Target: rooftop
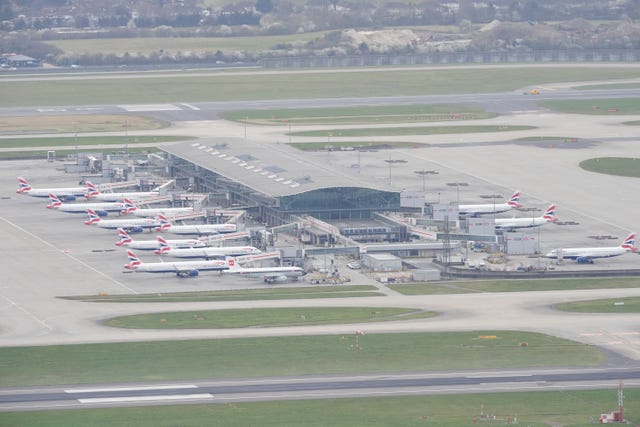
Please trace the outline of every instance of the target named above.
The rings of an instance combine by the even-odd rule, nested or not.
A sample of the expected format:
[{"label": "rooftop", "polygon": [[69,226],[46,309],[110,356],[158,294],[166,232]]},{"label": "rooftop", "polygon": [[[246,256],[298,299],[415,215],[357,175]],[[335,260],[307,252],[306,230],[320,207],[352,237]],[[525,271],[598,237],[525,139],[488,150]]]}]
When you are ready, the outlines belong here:
[{"label": "rooftop", "polygon": [[293,195],[324,188],[339,187],[357,187],[385,191],[395,191],[387,185],[377,185],[367,178],[343,169],[334,167],[328,162],[318,162],[286,144],[273,144],[257,142],[240,138],[206,138],[195,142],[191,141],[161,147],[165,151],[262,193],[276,197]]}]

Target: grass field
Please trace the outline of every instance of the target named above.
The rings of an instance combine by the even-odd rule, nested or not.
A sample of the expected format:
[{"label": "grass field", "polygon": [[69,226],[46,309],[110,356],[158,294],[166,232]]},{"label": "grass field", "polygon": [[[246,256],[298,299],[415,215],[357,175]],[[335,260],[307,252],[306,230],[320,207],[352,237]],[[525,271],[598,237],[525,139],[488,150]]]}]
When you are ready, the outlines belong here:
[{"label": "grass field", "polygon": [[228,328],[255,328],[289,326],[303,326],[360,323],[393,321],[426,318],[437,316],[435,312],[412,309],[377,307],[305,307],[303,308],[266,308],[184,311],[133,315],[114,318],[104,321],[105,325],[113,327],[143,329],[205,329]]},{"label": "grass field", "polygon": [[130,302],[134,303],[141,302],[182,302],[205,301],[231,301],[295,299],[336,298],[374,296],[382,296],[375,286],[365,285],[342,285],[338,287],[334,286],[300,287],[292,288],[252,289],[171,293],[166,293],[110,295],[99,295],[64,297],[64,299],[92,302]]},{"label": "grass field", "polygon": [[492,280],[447,282],[416,284],[397,284],[389,285],[390,288],[405,295],[417,295],[440,294],[486,292],[513,292],[558,290],[591,289],[632,288],[640,287],[640,278],[581,278],[579,279],[566,279],[504,280]]},{"label": "grass field", "polygon": [[640,313],[640,297],[627,297],[629,298],[605,299],[599,300],[581,301],[559,304],[555,306],[556,309],[567,311],[587,313]]},{"label": "grass field", "polygon": [[614,98],[610,99],[574,100],[551,100],[539,102],[541,105],[547,108],[565,113],[574,114],[611,115],[634,115],[640,113],[640,98]]},{"label": "grass field", "polygon": [[[266,427],[298,426],[313,427],[346,427],[369,426],[422,427],[426,426],[449,427],[470,427],[480,425],[506,425],[508,419],[515,425],[530,427],[576,427],[593,425],[590,420],[597,422],[599,414],[617,409],[617,389],[602,390],[498,393],[431,396],[382,397],[347,399],[295,400],[288,401],[169,406],[105,409],[81,409],[61,411],[38,411],[14,413],[2,413],[0,426],[73,426],[94,427],[102,426],[183,427],[214,425],[229,427],[259,426]],[[632,426],[640,422],[640,389],[625,388],[625,417]]]},{"label": "grass field", "polygon": [[368,141],[332,141],[331,143],[325,142],[291,143],[291,146],[300,150],[304,151],[337,150],[358,150],[365,151],[396,148],[396,149],[411,148],[422,148],[427,147],[430,145],[412,142],[392,141],[378,141],[374,142]]},{"label": "grass field", "polygon": [[640,159],[634,158],[604,157],[606,158],[594,158],[585,160],[580,162],[579,166],[587,171],[612,175],[631,177],[640,177]]},{"label": "grass field", "polygon": [[91,145],[96,146],[122,145],[129,144],[133,145],[138,144],[149,144],[153,143],[182,141],[194,139],[194,137],[184,136],[161,135],[157,136],[133,136],[129,137],[121,136],[106,136],[84,137],[73,138],[65,137],[29,138],[8,138],[0,139],[0,148],[22,148],[45,147],[62,147],[87,146]]},{"label": "grass field", "polygon": [[50,115],[28,116],[8,116],[0,117],[0,134],[43,133],[122,132],[159,129],[168,127],[170,123],[163,121],[143,116],[131,115],[112,115],[96,114],[94,115]]},{"label": "grass field", "polygon": [[0,107],[86,105],[131,103],[186,102],[272,99],[319,98],[416,95],[513,91],[524,86],[543,84],[547,83],[640,77],[640,70],[575,66],[577,67],[521,68],[453,69],[433,70],[417,69],[363,69],[329,70],[317,72],[282,71],[278,73],[228,73],[213,72],[209,75],[180,75],[150,74],[141,79],[119,75],[84,76],[80,79],[57,79],[55,75],[45,77],[38,81],[5,81],[0,78]]},{"label": "grass field", "polygon": [[[329,374],[346,374],[467,369],[507,369],[521,367],[596,366],[606,361],[604,353],[596,347],[541,334],[516,331],[473,331],[475,332],[368,334],[359,337],[359,351],[353,348],[354,335],[291,336],[285,337],[141,342],[31,347],[0,347],[0,387],[58,384],[183,380],[189,379]],[[521,342],[527,342],[529,346],[521,347]]]},{"label": "grass field", "polygon": [[496,117],[496,114],[462,105],[401,105],[399,106],[360,106],[336,108],[314,108],[263,110],[239,110],[222,113],[221,117],[228,120],[257,124],[286,126],[297,125],[323,125],[356,124],[401,123],[484,119]]},{"label": "grass field", "polygon": [[181,52],[203,53],[208,52],[214,53],[219,50],[226,53],[235,52],[275,49],[277,45],[288,44],[304,44],[323,35],[323,32],[270,36],[248,37],[148,37],[127,38],[125,43],[122,38],[104,38],[65,40],[54,40],[45,42],[64,51],[66,55],[94,54],[98,51],[104,55],[114,54],[120,56],[126,53],[133,54],[148,55],[153,52],[162,51],[167,54],[175,54]]},{"label": "grass field", "polygon": [[331,129],[315,131],[292,132],[291,136],[312,137],[362,137],[387,136],[429,135],[467,133],[505,132],[535,129],[533,126],[508,126],[435,126],[401,127],[370,128],[350,129]]}]

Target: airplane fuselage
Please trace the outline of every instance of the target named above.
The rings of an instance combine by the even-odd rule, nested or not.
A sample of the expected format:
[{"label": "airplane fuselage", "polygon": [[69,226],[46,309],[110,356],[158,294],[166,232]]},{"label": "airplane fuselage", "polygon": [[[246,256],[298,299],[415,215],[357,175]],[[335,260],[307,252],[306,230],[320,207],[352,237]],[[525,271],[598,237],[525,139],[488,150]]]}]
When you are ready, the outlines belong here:
[{"label": "airplane fuselage", "polygon": [[140,217],[154,217],[160,214],[167,216],[172,216],[184,214],[193,213],[194,209],[191,207],[186,207],[182,208],[137,208],[129,214]]},{"label": "airplane fuselage", "polygon": [[580,258],[591,259],[612,257],[622,255],[629,251],[619,247],[601,247],[599,248],[596,247],[592,248],[573,248],[557,249],[553,250],[545,256],[552,259],[556,259],[560,257],[564,259],[576,259]]},{"label": "airplane fuselage", "polygon": [[505,230],[524,228],[529,228],[541,226],[549,222],[547,219],[540,217],[534,218],[499,218],[495,219],[495,228],[499,230]]},{"label": "airplane fuselage", "polygon": [[195,271],[209,271],[224,270],[229,268],[224,260],[204,260],[202,261],[189,261],[171,262],[149,263],[143,263],[129,268],[130,270],[138,272],[157,273],[177,273]]},{"label": "airplane fuselage", "polygon": [[[165,240],[171,247],[175,249],[190,248],[202,248],[206,247],[206,243],[200,240],[196,239],[177,239],[173,240]],[[132,240],[131,242],[122,244],[119,246],[124,246],[131,249],[148,250],[156,250],[160,248],[160,243],[156,240]]]},{"label": "airplane fuselage", "polygon": [[71,213],[84,213],[86,214],[88,210],[99,211],[116,212],[120,212],[124,207],[124,203],[110,203],[106,202],[102,203],[99,202],[95,203],[64,203],[58,206],[51,207],[53,209],[59,211]]},{"label": "airplane fuselage", "polygon": [[95,225],[101,228],[111,229],[124,228],[122,229],[135,228],[153,228],[157,227],[161,224],[158,220],[149,218],[140,218],[138,219],[127,219],[101,220],[95,223]]},{"label": "airplane fuselage", "polygon": [[235,224],[205,224],[201,225],[173,225],[159,231],[180,235],[209,235],[221,233],[228,233],[235,232],[237,228]]},{"label": "airplane fuselage", "polygon": [[[236,256],[249,255],[262,253],[259,249],[249,246],[239,246],[235,247],[230,246],[226,247],[213,247],[191,248],[172,248],[162,253],[161,255],[179,258],[209,258],[213,257]],[[171,246],[170,240],[166,242]]]},{"label": "airplane fuselage", "polygon": [[510,205],[505,203],[498,204],[489,204],[467,205],[459,205],[458,210],[460,215],[484,215],[489,214],[506,212],[514,208]]},{"label": "airplane fuselage", "polygon": [[[91,200],[102,201],[123,201],[125,198],[135,200],[139,200],[148,197],[157,197],[159,193],[157,192],[127,192],[125,193],[101,193],[93,195],[88,196],[87,199]],[[84,194],[86,198],[86,188]]]}]

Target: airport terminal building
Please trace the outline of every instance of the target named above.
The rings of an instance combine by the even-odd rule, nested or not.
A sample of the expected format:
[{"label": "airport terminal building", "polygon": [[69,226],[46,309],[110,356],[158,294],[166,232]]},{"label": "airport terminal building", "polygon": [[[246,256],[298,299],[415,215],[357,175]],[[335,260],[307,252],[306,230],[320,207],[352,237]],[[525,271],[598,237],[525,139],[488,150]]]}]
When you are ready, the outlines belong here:
[{"label": "airport terminal building", "polygon": [[333,221],[370,218],[373,212],[400,210],[400,192],[382,184],[376,184],[355,173],[334,167],[329,162],[317,162],[287,144],[264,144],[243,139],[211,138],[192,142],[187,142],[162,147],[169,155],[169,175],[176,177],[178,184],[198,192],[211,194],[211,202],[224,208],[243,207],[256,220],[272,227],[290,222],[293,216],[310,215],[321,220]]}]

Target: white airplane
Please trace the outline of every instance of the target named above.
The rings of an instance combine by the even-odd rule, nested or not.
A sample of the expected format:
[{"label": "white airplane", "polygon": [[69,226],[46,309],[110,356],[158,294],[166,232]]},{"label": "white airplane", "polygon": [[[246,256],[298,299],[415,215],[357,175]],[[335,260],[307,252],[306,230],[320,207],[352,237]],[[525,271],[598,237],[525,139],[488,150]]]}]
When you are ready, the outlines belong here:
[{"label": "white airplane", "polygon": [[60,198],[70,201],[74,200],[78,196],[83,196],[87,190],[86,187],[49,188],[32,188],[28,181],[19,176],[18,180],[19,188],[15,193],[24,194],[36,197],[49,197],[50,194],[54,194]]},{"label": "white airplane", "polygon": [[556,249],[546,254],[546,257],[553,259],[572,259],[579,263],[593,263],[593,259],[618,256],[630,252],[636,252],[637,248],[633,245],[635,244],[636,233],[632,233],[626,237],[621,245],[614,247],[571,248]]},{"label": "white airplane", "polygon": [[88,208],[87,212],[89,219],[83,222],[87,225],[95,225],[100,228],[113,229],[123,228],[123,229],[136,232],[140,232],[145,229],[150,229],[157,228],[161,223],[158,218],[143,218],[121,219],[104,220],[94,211]]},{"label": "white airplane", "polygon": [[64,212],[73,213],[85,213],[89,210],[93,211],[101,216],[107,216],[109,212],[120,212],[124,207],[124,203],[118,202],[106,202],[84,203],[63,203],[55,194],[49,194],[50,203],[46,207],[49,209],[53,209]]},{"label": "white airplane", "polygon": [[552,204],[547,209],[542,216],[528,218],[524,217],[518,218],[495,218],[495,228],[498,230],[506,230],[510,231],[521,228],[528,228],[541,226],[549,222],[557,221],[558,219],[555,215],[556,205]]},{"label": "white airplane", "polygon": [[90,182],[86,182],[87,187],[84,196],[87,200],[106,201],[124,201],[124,199],[132,199],[139,200],[146,197],[155,197],[159,195],[159,191],[139,192],[129,192],[107,193],[103,193],[99,192],[98,188]]},{"label": "white airplane", "polygon": [[165,216],[175,216],[177,215],[193,213],[195,208],[191,207],[177,207],[173,208],[169,207],[157,208],[141,208],[137,207],[133,201],[126,197],[124,200],[125,207],[122,212],[124,214],[132,214],[139,217],[154,217],[161,214]]},{"label": "white airplane", "polygon": [[495,204],[494,203],[488,204],[466,205],[459,205],[458,209],[460,215],[475,216],[486,214],[500,213],[508,211],[512,209],[521,207],[520,200],[521,193],[518,191],[511,196],[511,198],[503,203]]},{"label": "white airplane", "polygon": [[221,271],[230,268],[225,260],[209,260],[187,261],[164,262],[144,263],[130,250],[127,251],[129,262],[123,267],[129,270],[137,272],[160,273],[174,273],[179,277],[193,277],[198,276],[200,271]]},{"label": "white airplane", "polygon": [[228,269],[221,271],[225,274],[232,274],[250,277],[255,277],[262,278],[266,283],[285,282],[290,279],[295,281],[299,277],[307,274],[302,268],[293,266],[287,267],[242,267],[238,266],[235,259],[231,258],[227,258],[226,261]]},{"label": "white airplane", "polygon": [[[123,228],[118,228],[119,240],[115,245],[128,247],[129,249],[150,250],[156,250],[160,248],[159,240],[133,240],[130,236]],[[175,248],[202,248],[206,247],[206,242],[198,239],[180,239],[176,240],[164,240],[170,245]]]},{"label": "white airplane", "polygon": [[229,223],[221,224],[207,224],[185,225],[176,225],[171,223],[164,215],[160,214],[158,217],[162,223],[155,229],[158,231],[171,233],[181,235],[210,235],[222,233],[229,233],[236,232],[237,228],[236,224]]},{"label": "white airplane", "polygon": [[238,246],[216,247],[184,248],[178,248],[174,247],[166,240],[160,236],[156,239],[160,247],[154,252],[159,255],[164,255],[177,258],[204,258],[209,259],[217,257],[237,256],[258,254],[263,253],[258,249],[251,246]]}]

